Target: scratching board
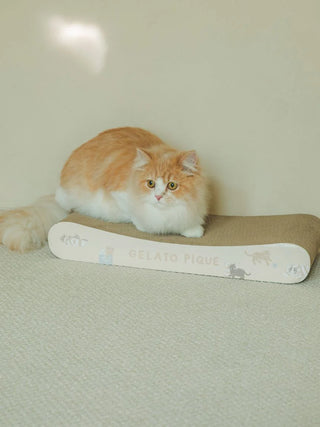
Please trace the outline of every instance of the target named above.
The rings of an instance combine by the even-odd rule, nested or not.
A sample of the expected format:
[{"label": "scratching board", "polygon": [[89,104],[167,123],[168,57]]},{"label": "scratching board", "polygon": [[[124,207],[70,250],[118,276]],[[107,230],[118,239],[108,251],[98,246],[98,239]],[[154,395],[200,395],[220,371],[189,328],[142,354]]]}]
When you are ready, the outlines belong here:
[{"label": "scratching board", "polygon": [[302,214],[271,216],[238,217],[234,216],[209,216],[205,226],[205,235],[201,238],[188,238],[177,235],[156,235],[138,231],[132,224],[120,223],[111,223],[74,213],[50,229],[48,237],[49,246],[53,254],[64,259],[98,263],[109,265],[125,266],[242,279],[286,283],[298,283],[306,278],[320,247],[320,219],[314,216]]}]

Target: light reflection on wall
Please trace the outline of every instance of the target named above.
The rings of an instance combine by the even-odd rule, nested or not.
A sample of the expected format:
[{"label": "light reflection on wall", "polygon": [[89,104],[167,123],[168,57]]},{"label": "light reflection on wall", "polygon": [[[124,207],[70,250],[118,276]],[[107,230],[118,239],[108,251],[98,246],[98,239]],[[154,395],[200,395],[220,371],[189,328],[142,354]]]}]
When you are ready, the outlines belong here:
[{"label": "light reflection on wall", "polygon": [[84,64],[91,72],[100,73],[105,65],[105,61],[108,48],[103,32],[97,25],[78,22],[70,22],[59,16],[53,16],[48,21],[48,28],[51,38],[55,45],[65,49]]}]

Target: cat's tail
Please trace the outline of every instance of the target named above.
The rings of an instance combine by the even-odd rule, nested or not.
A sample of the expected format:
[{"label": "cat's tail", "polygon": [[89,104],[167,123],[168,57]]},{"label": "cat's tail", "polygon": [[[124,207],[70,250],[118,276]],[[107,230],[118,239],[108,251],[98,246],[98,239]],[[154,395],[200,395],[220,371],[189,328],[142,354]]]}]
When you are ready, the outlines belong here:
[{"label": "cat's tail", "polygon": [[54,195],[41,197],[32,205],[7,211],[0,213],[0,243],[2,243],[10,249],[22,253],[31,250],[39,248],[44,244],[47,239],[48,232],[51,226],[63,219],[69,213],[55,201]]}]

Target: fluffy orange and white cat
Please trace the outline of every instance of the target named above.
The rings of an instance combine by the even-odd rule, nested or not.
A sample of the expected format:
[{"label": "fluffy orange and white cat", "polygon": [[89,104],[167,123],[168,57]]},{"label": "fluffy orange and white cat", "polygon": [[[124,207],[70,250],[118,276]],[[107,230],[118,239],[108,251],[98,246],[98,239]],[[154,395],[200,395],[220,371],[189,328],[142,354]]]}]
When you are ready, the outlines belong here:
[{"label": "fluffy orange and white cat", "polygon": [[60,184],[54,196],[43,197],[31,206],[8,211],[0,216],[0,241],[10,249],[22,252],[41,247],[47,238],[48,231],[52,225],[61,220],[71,211],[114,222],[131,222],[140,230],[152,233],[174,233],[189,237],[201,237],[203,233],[203,225],[207,211],[207,186],[201,170],[198,157],[195,151],[179,151],[169,146],[156,136],[143,129],[128,127],[106,130],[82,145],[72,153],[62,170]]}]

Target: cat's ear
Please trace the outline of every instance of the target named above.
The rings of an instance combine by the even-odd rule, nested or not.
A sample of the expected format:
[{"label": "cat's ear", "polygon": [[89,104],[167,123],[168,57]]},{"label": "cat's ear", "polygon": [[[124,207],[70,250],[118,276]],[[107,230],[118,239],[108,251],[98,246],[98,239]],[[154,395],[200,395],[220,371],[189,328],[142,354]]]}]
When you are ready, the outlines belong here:
[{"label": "cat's ear", "polygon": [[136,150],[136,155],[133,166],[135,169],[139,169],[146,165],[146,164],[150,162],[151,158],[149,154],[142,150],[138,148]]},{"label": "cat's ear", "polygon": [[188,175],[192,175],[198,171],[199,167],[199,159],[197,154],[196,151],[192,150],[192,151],[183,152],[181,156],[180,157],[180,163],[182,167],[183,172],[187,174]]}]

